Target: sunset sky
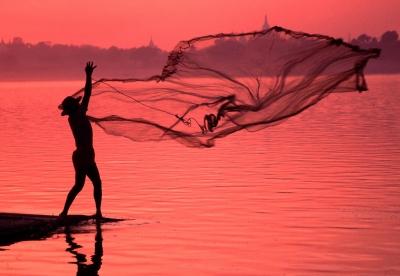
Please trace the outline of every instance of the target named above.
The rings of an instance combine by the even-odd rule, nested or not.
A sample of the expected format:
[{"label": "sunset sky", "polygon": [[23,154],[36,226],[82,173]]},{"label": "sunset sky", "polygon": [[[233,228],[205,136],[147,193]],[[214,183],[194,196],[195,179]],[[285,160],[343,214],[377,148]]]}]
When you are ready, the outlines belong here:
[{"label": "sunset sky", "polygon": [[387,30],[395,30],[400,32],[400,0],[294,0],[185,0],[128,0],[124,1],[106,0],[60,0],[56,1],[40,0],[0,0],[0,38],[7,42],[15,37],[22,37],[25,43],[35,44],[41,41],[50,41],[55,43],[81,45],[88,44],[104,47],[116,46],[123,48],[139,47],[148,44],[151,37],[157,46],[165,50],[170,50],[181,40],[185,40],[198,36],[218,33],[247,32],[261,29],[266,14],[271,27],[276,25],[295,30],[344,38],[347,42],[349,36],[353,38],[365,33],[378,38]]}]

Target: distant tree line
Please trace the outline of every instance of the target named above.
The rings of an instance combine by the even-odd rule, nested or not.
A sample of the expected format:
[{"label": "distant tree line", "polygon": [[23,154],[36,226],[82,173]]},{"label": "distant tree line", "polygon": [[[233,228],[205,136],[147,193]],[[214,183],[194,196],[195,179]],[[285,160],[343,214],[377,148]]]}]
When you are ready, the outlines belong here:
[{"label": "distant tree line", "polygon": [[[40,42],[36,44],[25,43],[21,37],[16,37],[8,43],[0,42],[0,81],[29,80],[67,80],[82,79],[84,75],[83,67],[88,60],[94,61],[98,67],[94,76],[98,78],[143,78],[162,73],[162,69],[166,63],[169,53],[153,46],[145,46],[137,48],[125,49],[111,47],[107,49],[89,45],[71,45],[53,44],[49,42]],[[363,34],[349,42],[364,49],[381,48],[381,55],[379,59],[370,61],[366,69],[366,73],[400,73],[400,42],[398,33],[394,31],[387,31],[379,39]],[[249,46],[243,37],[232,37],[228,39],[217,39],[214,44],[207,48],[197,50],[193,47],[190,51],[205,51],[204,57],[215,69],[219,67],[245,70],[247,66],[251,66],[251,53],[247,52]],[[265,46],[253,46],[253,51],[264,51]],[[236,58],[229,59],[224,56],[228,54]]]},{"label": "distant tree line", "polygon": [[0,42],[0,81],[17,80],[65,80],[82,79],[84,76],[84,65],[89,60],[93,60],[98,67],[95,75],[99,78],[122,78],[135,77],[139,78],[151,76],[155,74],[161,74],[162,69],[166,62],[168,57],[168,52],[162,50],[156,47],[146,46],[128,49],[122,49],[115,47],[111,47],[107,49],[89,45],[83,45],[79,46],[71,45],[53,44],[50,42],[40,42],[36,44],[24,43],[22,38],[17,37],[8,43]]},{"label": "distant tree line", "polygon": [[376,60],[370,60],[366,69],[366,73],[400,73],[400,42],[398,33],[395,31],[386,31],[381,37],[379,41],[376,37],[372,37],[365,34],[360,35],[359,37],[350,41],[351,44],[357,45],[364,49],[375,48],[381,49],[380,57]]}]

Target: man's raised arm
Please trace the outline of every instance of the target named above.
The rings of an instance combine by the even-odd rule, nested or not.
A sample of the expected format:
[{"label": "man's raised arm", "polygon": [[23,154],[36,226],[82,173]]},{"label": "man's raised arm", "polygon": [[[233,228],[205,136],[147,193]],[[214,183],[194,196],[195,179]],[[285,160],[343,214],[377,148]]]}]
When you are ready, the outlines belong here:
[{"label": "man's raised arm", "polygon": [[82,102],[84,105],[88,106],[92,90],[92,80],[91,78],[93,71],[97,66],[93,66],[93,62],[87,62],[85,69],[86,75],[86,81],[84,95]]}]

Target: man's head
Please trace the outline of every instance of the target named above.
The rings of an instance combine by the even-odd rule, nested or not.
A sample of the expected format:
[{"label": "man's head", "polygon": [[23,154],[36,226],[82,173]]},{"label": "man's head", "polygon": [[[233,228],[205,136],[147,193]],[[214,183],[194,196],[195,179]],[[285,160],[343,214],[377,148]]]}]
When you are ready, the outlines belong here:
[{"label": "man's head", "polygon": [[66,97],[58,108],[62,110],[61,116],[69,115],[73,113],[79,106],[79,103],[82,97],[72,98],[74,97],[69,96],[67,97]]}]

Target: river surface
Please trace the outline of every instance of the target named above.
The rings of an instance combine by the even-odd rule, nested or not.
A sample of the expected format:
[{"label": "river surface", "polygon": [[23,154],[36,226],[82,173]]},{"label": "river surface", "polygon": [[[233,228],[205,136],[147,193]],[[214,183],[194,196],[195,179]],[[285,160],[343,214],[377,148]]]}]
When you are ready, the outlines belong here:
[{"label": "river surface", "polygon": [[[0,275],[130,275],[400,275],[400,75],[366,75],[369,91],[361,93],[334,94],[302,113],[277,126],[253,133],[243,131],[217,141],[216,147],[208,149],[188,148],[174,141],[154,142],[133,142],[125,138],[108,135],[93,125],[96,159],[103,182],[103,214],[107,217],[128,218],[123,222],[64,229],[45,240],[20,242],[0,249]],[[74,180],[74,172],[71,160],[74,142],[66,117],[61,117],[57,107],[64,97],[84,86],[83,82],[26,82],[0,83],[0,111],[1,119],[0,142],[0,212],[58,215]],[[91,214],[95,212],[92,185],[89,180],[71,207],[70,214]]]}]

